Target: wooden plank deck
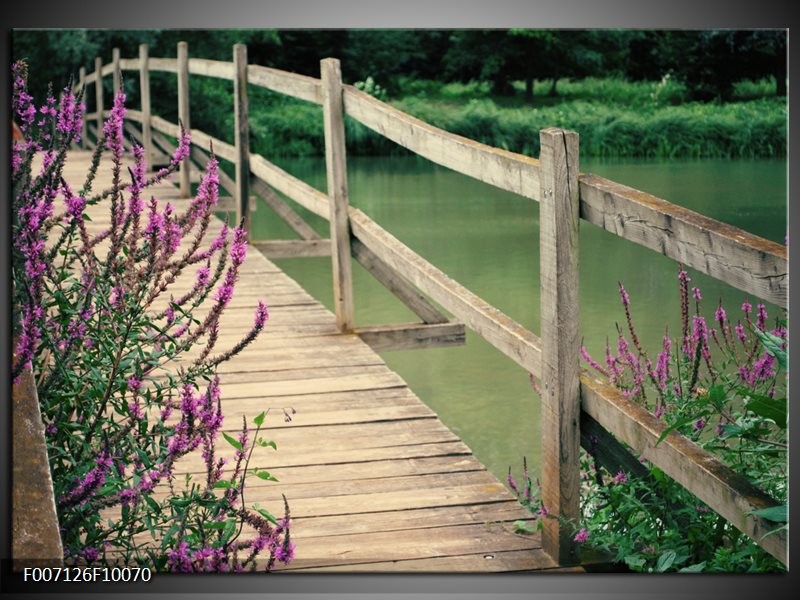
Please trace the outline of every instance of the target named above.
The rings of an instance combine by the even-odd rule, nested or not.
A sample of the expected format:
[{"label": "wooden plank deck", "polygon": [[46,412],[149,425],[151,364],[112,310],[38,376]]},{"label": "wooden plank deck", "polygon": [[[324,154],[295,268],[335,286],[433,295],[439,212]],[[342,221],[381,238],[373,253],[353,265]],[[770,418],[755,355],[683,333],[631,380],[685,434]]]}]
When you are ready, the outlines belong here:
[{"label": "wooden plank deck", "polygon": [[[244,500],[281,513],[280,494],[287,496],[292,516],[292,538],[296,544],[295,559],[285,571],[432,572],[564,571],[542,551],[540,536],[513,533],[513,521],[530,517],[505,487],[474,458],[469,448],[411,391],[401,377],[389,369],[381,358],[355,335],[337,335],[335,316],[251,246],[233,298],[221,325],[220,349],[228,348],[250,327],[257,300],[263,297],[271,314],[262,335],[238,356],[220,367],[225,430],[235,432],[244,414],[249,419],[269,408],[264,437],[275,441],[278,449],[257,448],[250,466],[264,468],[279,479],[279,483],[250,479]],[[64,176],[78,189],[88,165],[89,152],[73,151]],[[185,204],[172,184],[164,184],[148,192],[180,209]],[[179,472],[200,473],[203,466],[199,455],[186,457],[179,462]],[[98,229],[108,224],[107,214],[96,212],[90,225]],[[109,182],[108,174],[100,173],[94,188],[96,192]],[[282,409],[292,407],[296,412],[291,422],[284,422]],[[177,288],[190,286],[194,276],[192,268]],[[215,219],[207,239],[215,236],[222,222]]]}]

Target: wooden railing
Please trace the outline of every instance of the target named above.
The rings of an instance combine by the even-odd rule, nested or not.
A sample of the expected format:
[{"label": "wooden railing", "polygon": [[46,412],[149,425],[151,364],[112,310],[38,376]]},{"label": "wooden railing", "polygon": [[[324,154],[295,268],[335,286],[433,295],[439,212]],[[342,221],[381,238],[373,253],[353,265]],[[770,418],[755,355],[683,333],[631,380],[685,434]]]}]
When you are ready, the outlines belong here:
[{"label": "wooden railing", "polygon": [[[253,192],[300,236],[300,240],[251,240],[252,244],[271,257],[331,255],[335,311],[340,332],[357,334],[378,350],[464,343],[464,324],[542,381],[542,499],[552,513],[573,520],[579,516],[579,447],[598,437],[601,463],[615,470],[622,462],[636,469],[638,464],[620,442],[673,478],[782,562],[787,565],[787,535],[785,530],[764,537],[775,525],[751,512],[777,504],[774,500],[675,430],[657,444],[665,425],[645,409],[579,367],[578,228],[579,218],[784,308],[787,302],[788,271],[785,247],[605,178],[579,172],[579,145],[577,133],[550,128],[540,132],[541,151],[538,159],[494,148],[442,130],[402,112],[342,82],[338,59],[322,60],[320,80],[247,63],[246,47],[236,44],[232,63],[190,58],[185,42],[178,44],[177,58],[150,58],[145,44],[136,58],[122,59],[116,50],[109,65],[96,58],[94,73],[81,70],[79,86],[95,83],[96,112],[86,115],[86,132],[98,136],[105,114],[101,81],[110,74],[117,90],[121,71],[139,71],[141,110],[127,112],[142,128],[128,127],[156,162],[172,152],[180,128],[151,113],[149,73],[157,71],[177,74],[178,114],[185,127],[190,124],[189,74],[232,80],[234,87],[235,132],[233,145],[191,129],[193,150],[181,169],[180,192],[189,195],[189,175],[193,162],[202,164],[212,143],[215,155],[235,164],[235,180],[224,175],[221,184],[232,196],[222,204],[249,224],[248,215],[257,205]],[[362,211],[349,206],[344,135],[344,115],[429,160],[502,189],[540,202],[541,338],[471,292],[395,238]],[[322,193],[249,150],[247,85],[258,86],[323,106],[328,193]],[[362,328],[353,325],[352,256],[422,319],[419,323]],[[563,565],[579,560],[568,528],[559,519],[545,519],[543,547]],[[330,222],[330,239],[322,239],[276,191]],[[461,321],[447,319],[426,295]]]}]

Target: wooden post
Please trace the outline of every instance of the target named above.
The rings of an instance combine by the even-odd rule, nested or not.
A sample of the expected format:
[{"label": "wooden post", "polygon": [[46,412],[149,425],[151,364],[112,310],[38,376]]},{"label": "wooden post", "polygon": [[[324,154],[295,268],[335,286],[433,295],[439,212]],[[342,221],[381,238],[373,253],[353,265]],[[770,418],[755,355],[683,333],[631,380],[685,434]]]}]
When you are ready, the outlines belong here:
[{"label": "wooden post", "polygon": [[540,131],[540,270],[542,359],[541,363],[542,499],[552,518],[545,518],[542,539],[544,550],[561,565],[575,564],[579,560],[577,544],[573,540],[573,527],[560,521],[559,516],[577,526],[580,513],[579,504],[580,473],[579,460],[580,431],[579,360],[578,234],[579,230],[578,147],[578,133],[551,128]]},{"label": "wooden post", "polygon": [[335,309],[338,327],[341,332],[351,331],[353,327],[353,300],[350,237],[350,227],[348,213],[348,194],[344,129],[344,115],[340,63],[338,59],[329,58],[321,60],[321,72],[326,160],[328,194],[330,202],[330,230],[332,250],[332,265]]},{"label": "wooden post", "polygon": [[150,89],[149,66],[149,48],[147,44],[141,44],[139,48],[140,70],[140,89],[142,120],[142,138],[145,162],[149,169],[152,169],[153,147],[151,125],[151,104]]},{"label": "wooden post", "polygon": [[112,63],[113,67],[112,72],[112,96],[115,96],[121,89],[121,80],[120,57],[120,48],[112,48]]},{"label": "wooden post", "polygon": [[96,115],[97,129],[96,133],[98,142],[98,144],[103,135],[103,91],[102,68],[102,61],[101,57],[95,57],[95,65],[96,107],[97,111]]},{"label": "wooden post", "polygon": [[[89,143],[87,138],[88,134],[85,110],[82,116],[81,137],[81,147],[85,149],[89,147]],[[81,93],[83,94],[85,103],[86,75],[86,68],[82,66],[79,70],[79,81]]]},{"label": "wooden post", "polygon": [[233,48],[233,57],[235,74],[234,79],[234,116],[235,126],[234,137],[236,152],[235,176],[236,180],[235,195],[237,223],[241,223],[249,240],[250,230],[249,195],[250,195],[249,136],[248,102],[247,85],[247,47],[243,44],[236,44]]},{"label": "wooden post", "polygon": [[[187,43],[182,41],[177,44],[177,70],[178,88],[178,117],[183,126],[187,131],[190,130],[189,93],[188,45]],[[181,197],[188,198],[191,194],[190,171],[191,158],[188,156],[181,164],[180,169],[179,188]]]}]

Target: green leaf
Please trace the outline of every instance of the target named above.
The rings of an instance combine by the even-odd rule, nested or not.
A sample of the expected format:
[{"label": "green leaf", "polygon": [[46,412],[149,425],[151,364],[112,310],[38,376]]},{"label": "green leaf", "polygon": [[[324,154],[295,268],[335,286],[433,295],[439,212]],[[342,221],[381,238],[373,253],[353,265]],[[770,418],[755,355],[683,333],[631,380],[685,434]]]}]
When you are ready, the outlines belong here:
[{"label": "green leaf", "polygon": [[268,511],[264,509],[260,508],[256,505],[254,507],[256,511],[269,521],[275,525],[279,525],[277,519]]},{"label": "green leaf", "polygon": [[261,470],[263,471],[256,471],[254,474],[258,477],[263,480],[269,481],[273,481],[277,482],[279,480],[273,476],[269,473],[269,472]]},{"label": "green leaf", "polygon": [[219,522],[213,521],[215,522],[206,522],[203,524],[204,528],[209,529],[215,529],[219,530],[224,529],[227,525],[227,521],[223,521]]},{"label": "green leaf", "polygon": [[534,526],[524,521],[518,520],[513,523],[515,533],[532,534],[535,530]]},{"label": "green leaf", "polygon": [[235,448],[240,451],[244,448],[243,447],[241,443],[237,440],[229,435],[223,432],[223,434],[222,434],[225,439],[229,443]]},{"label": "green leaf", "polygon": [[787,398],[780,398],[776,399],[761,395],[757,395],[749,400],[746,405],[747,409],[759,416],[774,421],[780,428],[786,428],[787,422]]},{"label": "green leaf", "polygon": [[704,571],[706,567],[706,561],[698,563],[682,568],[677,572],[681,573],[699,573]]},{"label": "green leaf", "polygon": [[788,370],[787,357],[787,351],[781,348],[781,346],[785,341],[769,332],[762,331],[757,328],[753,328],[754,333],[758,336],[766,352],[776,358],[781,368]]},{"label": "green leaf", "polygon": [[213,489],[232,489],[236,486],[232,482],[225,480],[220,480],[215,483],[213,487],[215,488]]},{"label": "green leaf", "polygon": [[262,411],[260,414],[253,419],[253,423],[258,427],[259,427],[263,424],[265,417],[266,413]]},{"label": "green leaf", "polygon": [[633,570],[642,569],[647,561],[642,557],[634,556],[632,555],[624,557],[624,561],[627,565],[627,566]]},{"label": "green leaf", "polygon": [[667,427],[663,430],[656,443],[656,446],[663,441],[672,431],[680,428],[694,421],[696,421],[699,415],[693,415],[695,416],[686,417]]},{"label": "green leaf", "polygon": [[273,441],[266,441],[262,438],[257,438],[256,443],[261,447],[271,447],[276,450],[277,450],[277,446],[275,442]]},{"label": "green leaf", "polygon": [[153,498],[148,495],[144,495],[143,498],[153,511],[154,513],[159,514],[161,513],[161,507]]},{"label": "green leaf", "polygon": [[660,555],[656,565],[656,571],[662,573],[668,570],[674,563],[677,556],[676,552],[672,550],[669,550]]},{"label": "green leaf", "polygon": [[788,507],[787,503],[782,505],[776,506],[749,512],[748,514],[761,517],[777,523],[788,523]]}]

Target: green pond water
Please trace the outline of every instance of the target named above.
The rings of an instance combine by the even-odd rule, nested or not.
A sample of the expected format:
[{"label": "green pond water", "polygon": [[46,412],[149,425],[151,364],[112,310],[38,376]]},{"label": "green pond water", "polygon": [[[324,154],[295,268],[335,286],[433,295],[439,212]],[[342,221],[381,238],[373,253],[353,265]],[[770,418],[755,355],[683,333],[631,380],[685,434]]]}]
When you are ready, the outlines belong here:
[{"label": "green pond water", "polygon": [[[538,203],[486,185],[416,157],[349,157],[348,162],[350,202],[451,277],[534,332],[539,334],[539,270]],[[525,455],[534,475],[539,465],[539,401],[524,370],[469,330],[465,346],[383,353],[383,358],[500,479],[510,466],[518,473]],[[599,174],[783,244],[787,229],[787,168],[784,160],[724,161],[601,161],[582,158],[581,171]],[[624,314],[618,299],[617,282],[623,282],[631,297],[633,317],[643,344],[657,354],[666,325],[672,332],[679,331],[679,304],[676,262],[582,222],[580,231],[580,321],[584,344],[595,357],[602,358],[606,337],[616,340],[616,324],[624,325]],[[393,324],[419,320],[354,261],[355,315],[357,325]],[[327,307],[333,308],[330,258],[301,258],[275,262]],[[690,269],[692,284],[702,288],[705,315],[712,319],[719,298],[735,318],[746,294]],[[283,160],[281,167],[319,189],[325,190],[325,168],[323,159]],[[253,239],[297,237],[266,208],[253,213]],[[324,237],[328,237],[327,222],[299,209]],[[779,312],[769,304],[770,316]]]}]

